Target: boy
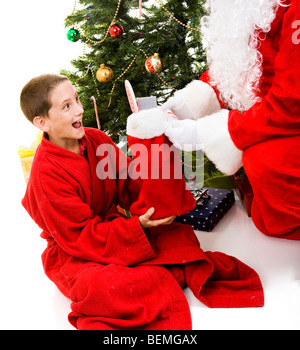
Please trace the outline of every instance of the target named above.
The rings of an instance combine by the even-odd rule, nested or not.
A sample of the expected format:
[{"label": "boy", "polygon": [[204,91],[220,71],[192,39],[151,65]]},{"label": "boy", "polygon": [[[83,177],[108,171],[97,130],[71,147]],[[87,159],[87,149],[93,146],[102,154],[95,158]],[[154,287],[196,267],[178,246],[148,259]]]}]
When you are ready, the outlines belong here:
[{"label": "boy", "polygon": [[[118,213],[117,206],[128,209],[139,196],[140,180],[132,180],[127,175],[132,161],[123,154],[107,135],[95,129],[83,128],[82,122],[83,110],[76,91],[66,77],[54,75],[44,75],[33,79],[23,88],[21,95],[21,107],[25,115],[35,126],[44,131],[43,139],[35,155],[27,188],[22,204],[36,223],[43,229],[41,237],[47,240],[48,245],[42,256],[45,273],[56,285],[64,295],[72,300],[72,311],[69,315],[69,321],[78,329],[191,329],[191,318],[188,305],[181,288],[188,285],[199,300],[212,307],[228,307],[263,306],[263,293],[261,283],[255,271],[237,260],[220,253],[203,253],[192,229],[188,226],[172,223],[174,217],[157,220],[150,220],[155,208],[150,208],[144,215],[127,218]],[[97,155],[98,145],[113,147],[116,155],[109,158],[116,178],[99,179],[96,171],[97,165],[104,156]]]}]

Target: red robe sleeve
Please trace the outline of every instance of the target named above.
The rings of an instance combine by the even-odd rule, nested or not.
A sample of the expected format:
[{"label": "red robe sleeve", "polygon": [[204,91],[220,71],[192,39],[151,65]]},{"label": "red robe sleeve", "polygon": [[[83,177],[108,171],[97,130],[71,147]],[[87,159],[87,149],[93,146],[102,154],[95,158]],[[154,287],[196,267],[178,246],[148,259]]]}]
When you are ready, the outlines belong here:
[{"label": "red robe sleeve", "polygon": [[[112,161],[115,165],[115,174],[117,185],[118,203],[124,210],[129,210],[132,204],[137,201],[141,189],[142,183],[141,178],[133,178],[131,175],[134,164],[131,158],[126,155],[106,134],[101,132],[101,136],[102,138],[101,142],[102,146],[108,145],[113,147],[115,157]],[[107,150],[108,155],[109,154],[109,150]],[[99,132],[95,130],[94,132]],[[146,211],[142,213],[143,215]]]},{"label": "red robe sleeve", "polygon": [[261,102],[257,103],[250,109],[241,113],[235,110],[230,111],[228,124],[229,132],[234,143],[239,149],[244,150],[250,146],[276,136],[288,136],[300,134],[300,67],[300,54],[299,33],[297,38],[297,31],[295,26],[300,17],[300,1],[294,0],[286,12],[283,18],[279,48],[275,63],[275,73],[271,87],[266,96],[263,97]]},{"label": "red robe sleeve", "polygon": [[[127,172],[127,164],[131,161],[110,141],[116,149],[118,158],[123,157],[117,167],[117,179],[106,180],[99,180],[95,170],[99,157],[96,157],[96,146],[101,142],[108,144],[108,140],[93,138],[95,145],[90,145],[90,157],[89,166],[81,157],[69,160],[64,158],[60,159],[55,146],[43,139],[41,150],[37,153],[27,191],[22,203],[33,219],[44,231],[44,238],[54,239],[59,246],[68,254],[81,259],[107,264],[115,264],[127,266],[143,262],[155,256],[154,252],[148,238],[140,225],[138,217],[128,218],[120,216],[117,212],[116,207],[118,200],[117,196],[122,197],[123,204],[130,205],[132,199],[128,191],[132,190],[137,185],[122,175],[122,171]],[[44,151],[48,147],[53,149],[54,156]],[[73,164],[74,160],[77,163],[75,168]]]},{"label": "red robe sleeve", "polygon": [[[88,204],[84,203],[72,187],[65,183],[63,179],[56,177],[51,174],[51,183],[47,178],[43,184],[45,193],[51,193],[51,200],[47,200],[40,204],[40,213],[45,229],[54,239],[61,248],[70,255],[82,259],[98,262],[104,264],[115,264],[127,266],[139,263],[153,257],[154,253],[150,243],[147,238],[139,223],[138,217],[134,217],[130,219],[119,217],[115,218],[111,221],[104,221],[92,211]],[[53,188],[53,180],[56,184]]]}]

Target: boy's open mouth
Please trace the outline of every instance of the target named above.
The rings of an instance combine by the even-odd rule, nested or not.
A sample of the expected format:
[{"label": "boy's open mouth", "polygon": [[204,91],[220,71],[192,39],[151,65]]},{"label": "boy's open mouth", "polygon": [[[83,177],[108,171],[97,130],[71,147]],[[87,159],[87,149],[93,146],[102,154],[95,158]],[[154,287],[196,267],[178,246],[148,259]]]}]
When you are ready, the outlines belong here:
[{"label": "boy's open mouth", "polygon": [[80,120],[75,122],[71,125],[76,129],[78,129],[82,127],[82,121]]}]

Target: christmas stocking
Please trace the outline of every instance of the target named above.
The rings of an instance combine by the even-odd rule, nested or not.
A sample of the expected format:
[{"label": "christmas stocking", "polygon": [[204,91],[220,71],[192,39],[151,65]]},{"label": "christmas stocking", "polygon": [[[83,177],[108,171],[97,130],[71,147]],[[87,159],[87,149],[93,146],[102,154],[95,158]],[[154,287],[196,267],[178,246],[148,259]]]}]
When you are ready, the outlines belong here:
[{"label": "christmas stocking", "polygon": [[143,111],[133,114],[128,118],[127,125],[128,144],[135,160],[132,164],[130,171],[130,176],[135,179],[142,178],[142,187],[137,201],[132,204],[130,211],[133,215],[144,215],[152,206],[156,209],[151,219],[158,219],[173,216],[181,215],[190,211],[195,207],[196,203],[192,195],[186,186],[182,171],[181,161],[178,152],[165,135],[164,132],[169,123],[171,117],[168,113],[164,112],[157,108]]}]

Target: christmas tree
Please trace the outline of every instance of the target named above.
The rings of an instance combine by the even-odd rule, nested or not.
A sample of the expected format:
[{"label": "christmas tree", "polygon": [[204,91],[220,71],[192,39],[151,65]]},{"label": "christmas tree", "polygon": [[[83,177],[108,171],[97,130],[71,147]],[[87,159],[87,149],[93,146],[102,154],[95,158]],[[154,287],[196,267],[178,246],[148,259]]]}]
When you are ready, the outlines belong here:
[{"label": "christmas tree", "polygon": [[[102,130],[118,143],[121,136],[126,136],[126,124],[128,116],[132,113],[128,101],[124,85],[125,80],[129,80],[137,97],[155,96],[160,104],[166,101],[176,90],[180,90],[193,80],[198,79],[206,69],[206,54],[202,42],[200,27],[201,18],[206,14],[205,5],[206,0],[187,0],[181,2],[177,0],[79,0],[74,3],[73,13],[64,21],[68,30],[68,40],[84,43],[84,54],[71,62],[75,68],[74,72],[62,71],[78,89],[79,95],[85,111],[84,116],[84,125],[88,127],[97,127],[94,102],[96,102]],[[205,157],[203,161],[204,187],[232,188],[231,178],[226,176],[217,170],[213,164]],[[199,164],[199,159],[197,154],[183,154],[183,162]],[[162,64],[162,68],[152,67],[157,53]]]},{"label": "christmas tree", "polygon": [[[62,74],[67,75],[73,84],[77,86],[81,102],[85,110],[84,119],[84,126],[97,127],[92,96],[96,98],[102,130],[108,134],[117,142],[120,135],[125,135],[127,117],[131,114],[124,86],[125,80],[129,80],[135,92],[137,97],[156,96],[160,104],[166,101],[175,91],[180,89],[194,79],[198,79],[206,67],[206,55],[201,43],[200,20],[205,13],[204,0],[189,0],[180,2],[176,0],[150,0],[146,1],[128,0],[80,0],[78,5],[75,0],[73,13],[66,19],[66,26],[69,30],[68,39],[75,42],[79,41],[85,44],[85,51],[82,56],[71,61],[75,68],[74,72],[63,71]],[[149,72],[145,67],[145,62],[149,58],[151,67],[151,58],[157,53],[162,63],[162,71],[158,70]]]}]

